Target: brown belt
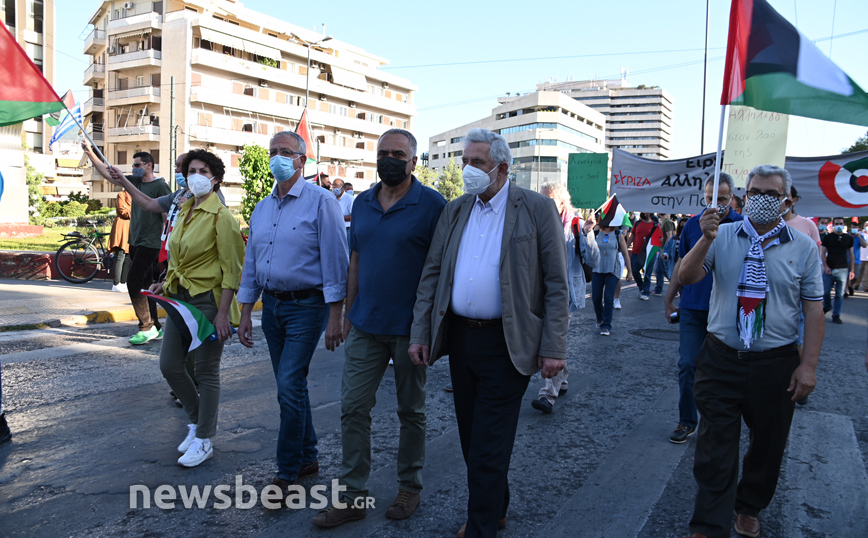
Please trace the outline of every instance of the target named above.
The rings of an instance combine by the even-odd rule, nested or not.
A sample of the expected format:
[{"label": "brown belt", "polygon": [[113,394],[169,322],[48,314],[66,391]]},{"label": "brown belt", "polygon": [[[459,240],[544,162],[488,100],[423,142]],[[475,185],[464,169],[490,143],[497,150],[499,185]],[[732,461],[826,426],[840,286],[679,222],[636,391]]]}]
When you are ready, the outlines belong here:
[{"label": "brown belt", "polygon": [[735,357],[741,360],[748,361],[766,360],[766,359],[790,357],[797,351],[796,342],[775,348],[763,351],[741,351],[730,347],[712,334],[708,334],[708,338],[715,347],[717,351],[726,355]]},{"label": "brown belt", "polygon": [[282,301],[287,301],[304,299],[312,297],[324,297],[322,290],[314,289],[308,289],[292,291],[278,291],[265,289],[264,293]]},{"label": "brown belt", "polygon": [[457,320],[468,325],[469,327],[477,329],[500,325],[502,325],[502,318],[486,320],[468,318],[454,314],[453,313],[453,317]]}]

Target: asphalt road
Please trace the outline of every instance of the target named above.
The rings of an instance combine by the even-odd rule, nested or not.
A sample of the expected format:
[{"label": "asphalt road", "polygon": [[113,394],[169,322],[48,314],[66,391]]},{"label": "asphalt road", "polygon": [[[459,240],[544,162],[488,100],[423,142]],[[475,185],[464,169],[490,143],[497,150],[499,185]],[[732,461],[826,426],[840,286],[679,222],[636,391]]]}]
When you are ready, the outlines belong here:
[{"label": "asphalt road", "polygon": [[[176,447],[186,433],[184,412],[173,403],[158,368],[159,342],[132,348],[125,342],[134,325],[114,324],[77,329],[63,328],[0,334],[0,360],[3,364],[3,406],[13,430],[13,442],[0,446],[0,536],[254,536],[407,537],[452,536],[464,521],[467,491],[451,398],[442,388],[449,383],[447,360],[436,363],[428,374],[428,440],[422,504],[410,520],[388,521],[383,514],[397,491],[395,464],[398,426],[394,380],[387,371],[373,413],[373,471],[369,486],[377,504],[364,520],[323,532],[310,523],[314,508],[270,510],[257,503],[251,508],[218,508],[215,490],[203,506],[185,508],[179,496],[192,488],[223,485],[234,504],[237,480],[260,491],[273,478],[278,415],[273,376],[261,330],[252,351],[235,342],[226,347],[222,364],[222,395],[214,457],[195,469],[179,468]],[[673,446],[667,439],[677,420],[677,327],[665,324],[660,297],[638,302],[635,289],[625,290],[610,338],[596,334],[591,305],[574,317],[569,337],[570,391],[557,401],[554,414],[544,415],[530,407],[542,383],[538,376],[531,381],[522,411],[510,474],[512,499],[503,538],[537,536],[670,538],[687,534],[695,487],[692,476],[693,442]],[[761,516],[764,538],[863,537],[868,533],[868,480],[865,463],[868,453],[867,375],[864,367],[868,295],[858,294],[844,303],[844,326],[828,322],[816,389],[807,406],[797,409],[779,488],[772,504]],[[321,474],[305,485],[330,484],[340,471],[340,379],[344,352],[327,352],[321,344],[312,361],[309,384],[319,442]],[[174,509],[158,508],[154,493],[163,484],[178,495]],[[132,509],[130,488],[140,484],[150,489],[150,508],[143,508],[141,494]]]}]

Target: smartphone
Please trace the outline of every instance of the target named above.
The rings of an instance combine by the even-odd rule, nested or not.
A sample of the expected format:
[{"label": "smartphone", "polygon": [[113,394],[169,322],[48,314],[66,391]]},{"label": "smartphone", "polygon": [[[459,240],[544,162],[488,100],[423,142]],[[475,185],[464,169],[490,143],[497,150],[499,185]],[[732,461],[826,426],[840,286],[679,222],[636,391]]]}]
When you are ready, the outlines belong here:
[{"label": "smartphone", "polygon": [[679,323],[680,319],[679,311],[678,313],[677,311],[670,314],[669,319],[669,323],[673,324],[678,323]]}]

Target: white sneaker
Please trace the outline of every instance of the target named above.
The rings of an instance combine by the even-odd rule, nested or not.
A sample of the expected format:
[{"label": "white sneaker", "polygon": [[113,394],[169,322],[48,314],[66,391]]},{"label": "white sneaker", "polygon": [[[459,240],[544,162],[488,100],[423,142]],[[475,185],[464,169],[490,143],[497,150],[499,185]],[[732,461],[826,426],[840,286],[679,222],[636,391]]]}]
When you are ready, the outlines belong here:
[{"label": "white sneaker", "polygon": [[615,298],[613,302],[613,306],[615,310],[619,310],[622,309],[621,302],[619,298]]},{"label": "white sneaker", "polygon": [[394,366],[394,362],[392,358],[390,358],[389,362],[389,366]]},{"label": "white sneaker", "polygon": [[116,291],[122,293],[128,293],[127,283],[121,283],[116,286],[113,286],[113,287],[112,291]]},{"label": "white sneaker", "polygon": [[644,300],[645,301],[649,300],[649,295],[641,294],[639,297],[640,300]]},{"label": "white sneaker", "polygon": [[197,424],[188,424],[188,433],[185,439],[178,447],[178,451],[185,454],[196,437]]},{"label": "white sneaker", "polygon": [[609,336],[610,334],[610,330],[608,329],[602,329],[600,333],[602,335]]},{"label": "white sneaker", "polygon": [[206,439],[194,438],[185,454],[178,459],[178,464],[185,467],[195,467],[212,457],[213,453],[213,448],[210,439]]}]

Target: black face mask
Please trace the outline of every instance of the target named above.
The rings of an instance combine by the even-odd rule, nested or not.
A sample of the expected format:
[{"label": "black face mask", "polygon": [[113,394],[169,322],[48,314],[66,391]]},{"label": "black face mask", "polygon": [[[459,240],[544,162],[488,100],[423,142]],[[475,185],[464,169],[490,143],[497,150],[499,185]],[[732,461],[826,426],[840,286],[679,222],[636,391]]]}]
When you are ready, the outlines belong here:
[{"label": "black face mask", "polygon": [[381,180],[388,186],[396,186],[403,182],[407,177],[406,168],[408,161],[405,161],[390,157],[383,157],[377,161],[377,173]]}]

